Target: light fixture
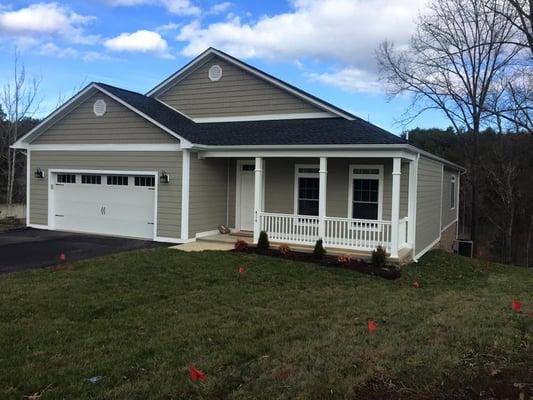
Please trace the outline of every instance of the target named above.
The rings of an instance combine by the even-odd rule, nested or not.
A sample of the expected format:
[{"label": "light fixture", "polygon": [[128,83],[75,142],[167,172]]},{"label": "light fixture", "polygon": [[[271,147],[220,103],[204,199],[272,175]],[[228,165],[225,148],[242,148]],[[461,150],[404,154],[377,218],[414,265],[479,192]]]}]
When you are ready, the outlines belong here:
[{"label": "light fixture", "polygon": [[36,169],[34,174],[35,178],[40,179],[44,178],[44,174],[42,170],[39,168]]},{"label": "light fixture", "polygon": [[159,178],[160,183],[165,184],[169,183],[170,178],[166,171],[161,171]]}]

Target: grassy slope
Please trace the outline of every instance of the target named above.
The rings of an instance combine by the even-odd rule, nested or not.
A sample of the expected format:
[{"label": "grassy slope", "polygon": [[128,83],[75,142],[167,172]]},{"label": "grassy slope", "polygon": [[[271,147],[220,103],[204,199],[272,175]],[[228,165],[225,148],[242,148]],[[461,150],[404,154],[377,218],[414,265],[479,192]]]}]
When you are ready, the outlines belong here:
[{"label": "grassy slope", "polygon": [[[41,270],[0,276],[0,399],[17,399],[47,387],[42,399],[74,398],[78,399],[263,398],[366,398],[371,393],[379,397],[388,393],[407,398],[469,396],[494,386],[495,381],[507,383],[531,381],[526,363],[531,355],[530,338],[533,270],[475,262],[436,251],[428,254],[418,265],[409,265],[400,281],[387,281],[357,273],[251,255],[211,252],[190,254],[161,248],[127,253],[76,263],[61,271]],[[207,372],[206,381],[192,384],[186,374],[190,363]],[[521,298],[526,311],[519,316],[510,309],[511,298]],[[379,329],[372,335],[365,330],[368,317],[376,320]],[[238,279],[237,265],[245,265],[248,279]],[[101,374],[104,378],[97,384],[87,383],[86,378]],[[413,277],[420,278],[422,289],[411,288]],[[500,370],[493,379],[487,377]]]}]

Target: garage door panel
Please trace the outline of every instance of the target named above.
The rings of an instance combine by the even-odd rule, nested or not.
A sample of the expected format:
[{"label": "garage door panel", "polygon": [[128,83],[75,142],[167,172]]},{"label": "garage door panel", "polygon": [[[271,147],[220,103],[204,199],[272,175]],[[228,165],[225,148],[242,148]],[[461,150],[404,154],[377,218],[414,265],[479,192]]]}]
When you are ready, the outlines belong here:
[{"label": "garage door panel", "polygon": [[[61,230],[66,230],[102,234],[146,238],[154,238],[154,227],[155,187],[134,186],[134,176],[128,176],[128,185],[107,184],[107,175],[99,175],[101,183],[87,184],[82,183],[81,174],[76,174],[76,183],[55,183],[54,188],[53,204],[55,228]],[[57,177],[53,176],[53,182],[57,182]]]}]

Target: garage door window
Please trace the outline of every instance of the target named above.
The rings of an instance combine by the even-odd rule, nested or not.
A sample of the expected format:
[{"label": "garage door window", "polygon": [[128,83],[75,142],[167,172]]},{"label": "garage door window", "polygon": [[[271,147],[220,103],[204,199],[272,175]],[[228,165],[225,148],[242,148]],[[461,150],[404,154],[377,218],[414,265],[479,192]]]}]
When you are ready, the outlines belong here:
[{"label": "garage door window", "polygon": [[96,184],[100,185],[101,183],[101,176],[97,175],[83,175],[82,174],[81,179],[82,184]]},{"label": "garage door window", "polygon": [[152,176],[136,176],[135,179],[135,186],[139,186],[154,187],[155,185],[155,178]]},{"label": "garage door window", "polygon": [[57,177],[57,183],[63,183],[61,184],[70,183],[76,183],[76,175],[72,174],[58,174]]},{"label": "garage door window", "polygon": [[127,186],[128,184],[128,177],[126,176],[120,176],[114,175],[116,176],[107,176],[107,184],[110,185],[114,185]]}]

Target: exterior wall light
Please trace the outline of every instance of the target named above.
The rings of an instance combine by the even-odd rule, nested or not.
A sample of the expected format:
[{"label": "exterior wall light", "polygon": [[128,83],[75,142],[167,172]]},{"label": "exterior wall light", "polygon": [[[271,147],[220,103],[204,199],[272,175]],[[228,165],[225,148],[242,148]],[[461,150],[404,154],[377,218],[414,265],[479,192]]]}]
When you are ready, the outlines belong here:
[{"label": "exterior wall light", "polygon": [[169,176],[166,171],[161,171],[159,178],[159,182],[162,184],[166,184],[169,183],[170,179]]},{"label": "exterior wall light", "polygon": [[44,174],[42,170],[39,168],[37,168],[34,173],[35,178],[40,179],[44,178]]}]

